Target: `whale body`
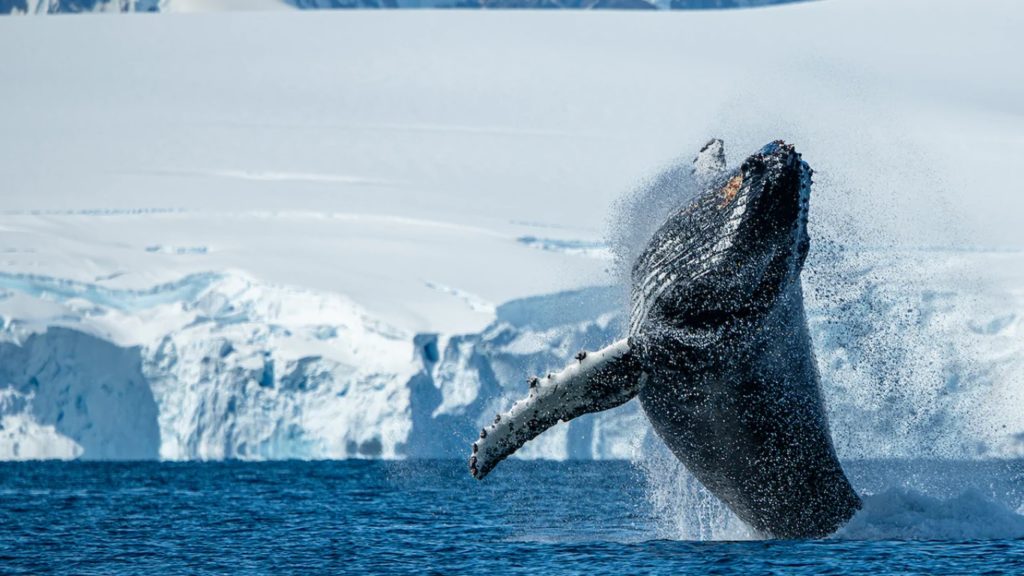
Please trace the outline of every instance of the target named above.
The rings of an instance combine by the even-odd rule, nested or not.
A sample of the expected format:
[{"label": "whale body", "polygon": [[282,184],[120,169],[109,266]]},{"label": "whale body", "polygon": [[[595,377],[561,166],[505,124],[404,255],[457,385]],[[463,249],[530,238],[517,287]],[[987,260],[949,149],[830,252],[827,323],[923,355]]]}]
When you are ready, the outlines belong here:
[{"label": "whale body", "polygon": [[767,145],[732,171],[726,170],[722,141],[712,140],[699,153],[693,164],[702,191],[663,222],[633,265],[628,337],[595,352],[577,354],[576,362],[558,373],[531,379],[529,396],[481,431],[469,461],[471,475],[481,480],[504,458],[557,422],[616,407],[637,396],[655,431],[679,460],[742,520],[765,536],[779,538],[821,537],[832,533],[858,510],[862,503],[846,478],[832,444],[804,309],[800,274],[810,245],[807,224],[812,171],[792,146],[779,141]]}]

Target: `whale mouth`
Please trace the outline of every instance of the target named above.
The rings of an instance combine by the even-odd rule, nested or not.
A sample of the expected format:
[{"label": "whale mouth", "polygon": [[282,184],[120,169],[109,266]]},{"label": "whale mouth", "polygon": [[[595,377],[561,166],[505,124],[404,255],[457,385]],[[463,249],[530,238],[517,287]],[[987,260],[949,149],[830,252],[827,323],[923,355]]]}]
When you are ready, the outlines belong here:
[{"label": "whale mouth", "polygon": [[745,232],[748,240],[777,249],[789,249],[801,267],[809,245],[807,227],[811,181],[813,172],[792,145],[779,140],[764,146],[758,153],[750,156],[740,168],[745,183],[749,183],[748,193],[751,204]]},{"label": "whale mouth", "polygon": [[702,301],[690,315],[703,319],[701,324],[708,325],[750,315],[770,305],[781,288],[798,277],[810,246],[807,230],[811,170],[793,146],[780,140],[770,143],[748,158],[716,193],[725,200],[719,217],[725,219],[715,232],[720,236],[716,245],[721,254],[703,274],[715,295]]},{"label": "whale mouth", "polygon": [[792,145],[776,140],[748,157],[739,167],[716,178],[708,188],[666,221],[634,267],[633,312],[630,333],[635,333],[650,319],[697,332],[718,332],[770,307],[781,289],[798,277],[809,248],[807,221],[812,171]]}]

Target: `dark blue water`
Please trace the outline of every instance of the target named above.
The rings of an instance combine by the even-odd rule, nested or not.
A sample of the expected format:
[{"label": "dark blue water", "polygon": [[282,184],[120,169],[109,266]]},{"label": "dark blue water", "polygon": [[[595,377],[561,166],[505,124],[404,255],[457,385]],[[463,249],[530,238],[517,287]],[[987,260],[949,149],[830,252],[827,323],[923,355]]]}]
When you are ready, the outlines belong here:
[{"label": "dark blue water", "polygon": [[[1014,533],[1018,492],[1024,488],[1024,465],[1018,462],[952,468],[923,464],[916,473],[935,479],[937,489],[954,495],[946,500],[899,492],[868,502],[876,514],[851,535],[892,532],[893,539],[867,540],[692,542],[667,539],[650,503],[649,477],[626,462],[508,462],[481,484],[470,479],[459,462],[342,462],[219,463],[0,463],[0,573],[148,574],[411,573],[477,574],[538,573],[605,574],[646,573],[727,574],[1024,574],[1024,540]],[[856,485],[879,485],[908,475],[906,465],[867,464],[850,467]],[[902,540],[906,527],[931,523],[935,540]],[[959,498],[956,477],[971,479],[978,492]],[[993,536],[990,528],[1008,523],[1010,532]],[[988,536],[971,537],[972,527]]]}]

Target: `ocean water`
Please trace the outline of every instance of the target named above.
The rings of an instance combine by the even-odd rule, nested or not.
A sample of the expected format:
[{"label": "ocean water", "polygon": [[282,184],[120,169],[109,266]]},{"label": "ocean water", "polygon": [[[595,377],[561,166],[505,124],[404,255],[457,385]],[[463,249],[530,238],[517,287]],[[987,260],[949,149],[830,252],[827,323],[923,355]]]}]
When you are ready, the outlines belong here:
[{"label": "ocean water", "polygon": [[0,574],[152,574],[365,574],[390,573],[485,574],[616,574],[639,573],[718,574],[1024,574],[1024,519],[1017,512],[1024,500],[1024,462],[849,462],[850,477],[866,497],[866,508],[834,538],[812,541],[768,541],[746,533],[740,541],[686,539],[694,526],[703,524],[713,538],[717,522],[728,538],[732,518],[702,498],[670,498],[692,481],[683,477],[668,478],[627,462],[506,462],[482,483],[471,480],[460,461],[215,463],[0,463]]}]

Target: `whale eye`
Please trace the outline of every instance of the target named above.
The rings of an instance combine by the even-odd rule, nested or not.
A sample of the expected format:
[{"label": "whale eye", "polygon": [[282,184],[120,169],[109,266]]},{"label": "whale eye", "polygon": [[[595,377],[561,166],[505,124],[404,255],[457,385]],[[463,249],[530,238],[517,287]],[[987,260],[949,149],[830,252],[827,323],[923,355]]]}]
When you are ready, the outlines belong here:
[{"label": "whale eye", "polygon": [[742,172],[729,179],[725,186],[720,191],[722,198],[722,202],[721,207],[726,207],[734,200],[743,182],[743,175]]}]

